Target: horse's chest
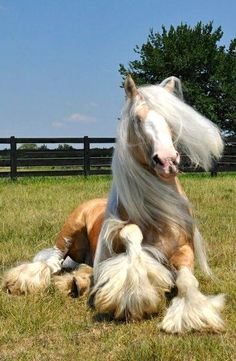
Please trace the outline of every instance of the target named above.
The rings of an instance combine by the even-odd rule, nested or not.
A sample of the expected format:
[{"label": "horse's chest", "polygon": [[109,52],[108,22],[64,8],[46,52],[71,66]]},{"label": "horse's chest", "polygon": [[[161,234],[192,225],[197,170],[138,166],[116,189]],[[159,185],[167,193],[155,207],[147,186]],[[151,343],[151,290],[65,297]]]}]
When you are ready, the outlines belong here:
[{"label": "horse's chest", "polygon": [[186,236],[187,235],[182,232],[176,229],[171,229],[170,227],[166,227],[161,233],[156,230],[151,229],[145,232],[144,233],[144,243],[155,247],[162,252],[167,256],[167,258],[171,257],[171,256],[176,249],[185,244],[189,242],[188,241]]}]

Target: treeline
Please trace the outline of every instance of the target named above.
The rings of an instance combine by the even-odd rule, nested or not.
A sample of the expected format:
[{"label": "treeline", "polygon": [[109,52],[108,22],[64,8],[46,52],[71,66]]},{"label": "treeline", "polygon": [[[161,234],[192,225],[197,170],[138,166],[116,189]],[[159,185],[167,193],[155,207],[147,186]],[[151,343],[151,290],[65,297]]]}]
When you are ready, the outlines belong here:
[{"label": "treeline", "polygon": [[[33,153],[34,151],[39,152],[48,152],[48,153],[56,151],[68,152],[71,151],[78,151],[78,153],[83,153],[84,149],[83,148],[79,148],[79,149],[68,144],[60,144],[56,147],[51,147],[49,148],[46,144],[38,145],[34,143],[26,143],[17,147],[17,150],[21,151],[20,157],[22,158],[26,157],[28,158],[30,154],[31,150]],[[96,148],[92,148],[93,152],[94,153],[98,155],[95,156],[99,157],[102,156],[106,156],[113,153],[114,147],[102,148],[94,147]],[[0,159],[8,159],[10,156],[10,151],[9,147],[4,149],[0,150]]]},{"label": "treeline", "polygon": [[[23,144],[18,147],[19,150],[39,150],[44,151],[52,149],[50,148],[48,148],[46,144],[43,144],[39,146],[37,144],[33,143],[26,143],[28,144]],[[59,144],[57,148],[53,148],[55,150],[65,150],[63,151],[70,150],[75,150],[77,149],[68,144]]]}]

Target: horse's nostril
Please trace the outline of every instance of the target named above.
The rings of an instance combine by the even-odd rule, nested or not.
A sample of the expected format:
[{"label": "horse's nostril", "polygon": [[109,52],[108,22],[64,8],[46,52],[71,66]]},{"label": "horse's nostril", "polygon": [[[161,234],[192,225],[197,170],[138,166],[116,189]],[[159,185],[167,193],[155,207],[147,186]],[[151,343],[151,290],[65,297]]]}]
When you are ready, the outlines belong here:
[{"label": "horse's nostril", "polygon": [[154,159],[152,160],[156,163],[154,164],[160,164],[158,165],[164,166],[164,164],[160,158],[159,158],[157,154],[155,154],[152,159]]}]

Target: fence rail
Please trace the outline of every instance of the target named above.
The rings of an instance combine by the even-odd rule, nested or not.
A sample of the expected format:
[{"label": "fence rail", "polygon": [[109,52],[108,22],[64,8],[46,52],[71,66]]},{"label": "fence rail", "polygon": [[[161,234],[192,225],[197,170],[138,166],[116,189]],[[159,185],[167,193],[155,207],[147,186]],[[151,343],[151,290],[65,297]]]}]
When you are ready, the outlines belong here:
[{"label": "fence rail", "polygon": [[[17,138],[13,136],[9,138],[0,138],[0,144],[7,148],[0,150],[0,177],[9,177],[14,180],[18,177],[33,176],[57,176],[78,175],[111,174],[111,161],[115,142],[115,138],[91,138],[87,136],[80,138]],[[218,163],[215,163],[214,167],[211,171],[211,175],[215,175],[219,172],[228,171],[236,171],[236,137],[230,137],[225,140],[225,149],[224,154]],[[199,172],[203,170],[194,168],[189,165],[187,159],[183,158],[181,169],[185,172]],[[47,148],[57,144],[65,144],[68,146],[55,149]],[[32,144],[36,149],[27,148],[27,144]],[[96,144],[103,144],[103,148],[96,146]],[[43,144],[43,147],[38,147],[39,144]],[[68,144],[74,145],[69,148]]]}]

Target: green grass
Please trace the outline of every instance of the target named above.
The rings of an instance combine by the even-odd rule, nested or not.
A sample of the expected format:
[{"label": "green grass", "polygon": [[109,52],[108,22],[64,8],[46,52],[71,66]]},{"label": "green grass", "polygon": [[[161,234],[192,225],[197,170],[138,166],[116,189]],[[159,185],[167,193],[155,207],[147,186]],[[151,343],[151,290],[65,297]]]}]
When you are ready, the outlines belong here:
[{"label": "green grass", "polygon": [[[150,318],[152,319],[127,324],[98,319],[95,312],[87,308],[86,299],[73,299],[64,297],[51,288],[46,294],[24,297],[12,297],[0,291],[0,361],[22,360],[49,361],[64,360],[81,360],[90,361],[94,360],[143,361],[155,360],[208,361],[236,360],[236,301],[235,230],[236,208],[236,175],[226,174],[214,178],[204,175],[182,175],[181,181],[185,190],[194,206],[200,229],[208,242],[209,262],[218,279],[217,283],[207,279],[197,270],[197,274],[200,281],[202,291],[209,294],[223,292],[228,296],[224,315],[227,327],[225,333],[217,335],[196,332],[179,336],[175,335],[167,335],[159,331],[157,326],[161,319],[161,315]],[[40,249],[53,245],[55,237],[68,214],[82,201],[96,197],[105,197],[110,187],[111,177],[94,177],[84,178],[71,177],[69,178],[27,178],[12,182],[6,179],[0,180],[0,273],[20,261],[29,260]]]}]

